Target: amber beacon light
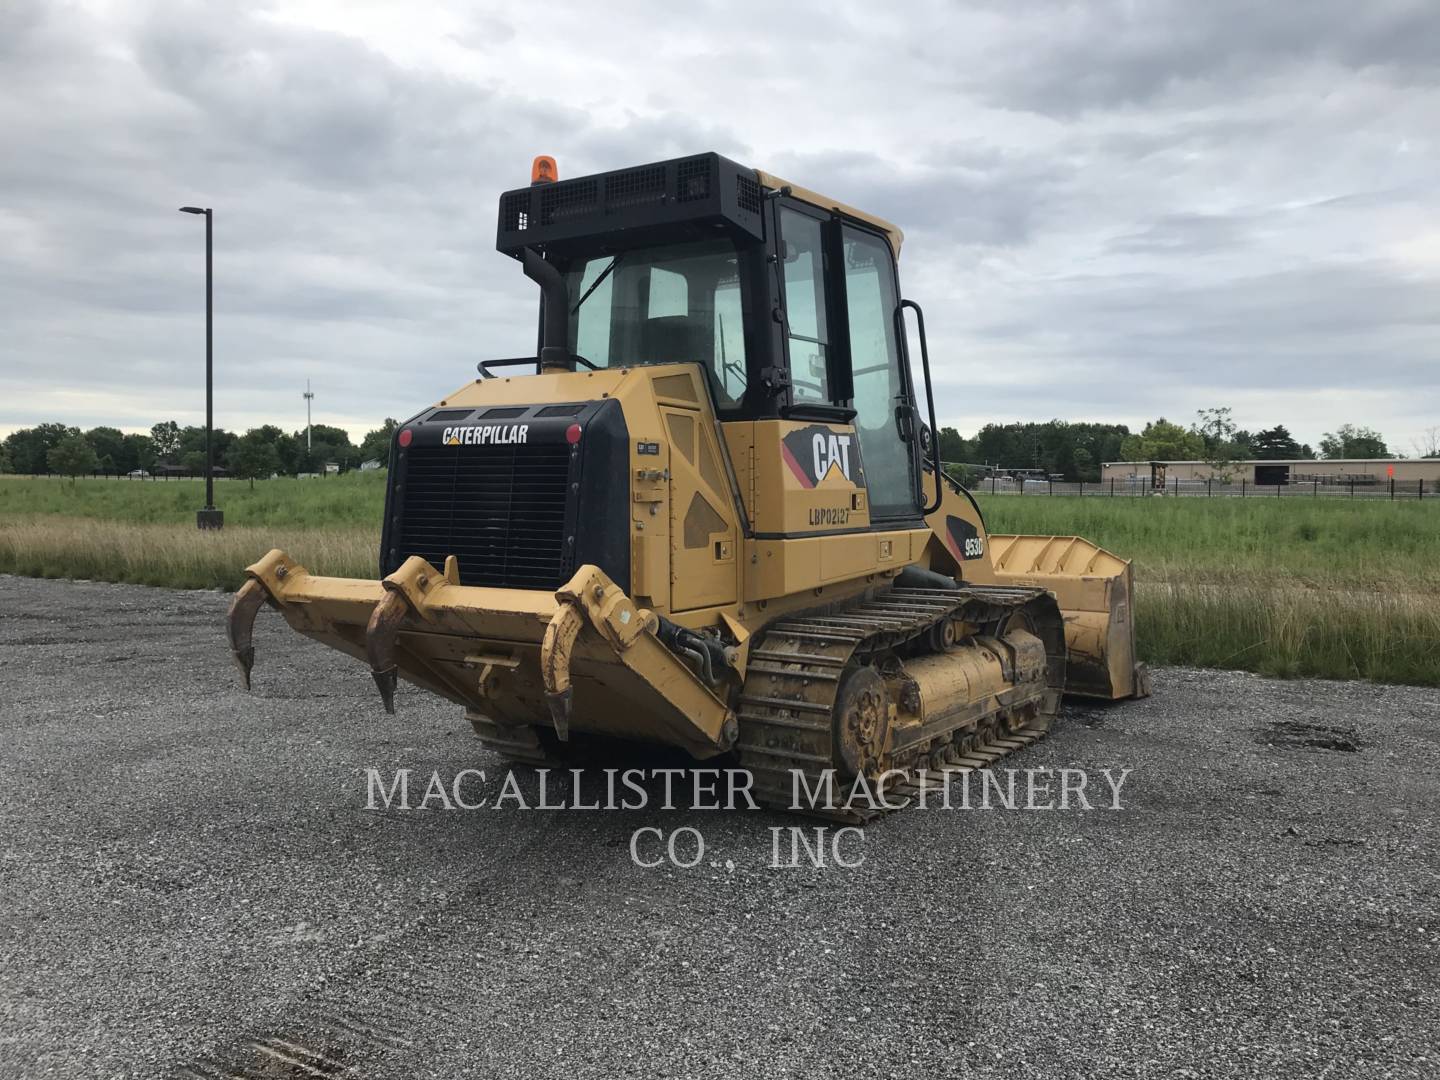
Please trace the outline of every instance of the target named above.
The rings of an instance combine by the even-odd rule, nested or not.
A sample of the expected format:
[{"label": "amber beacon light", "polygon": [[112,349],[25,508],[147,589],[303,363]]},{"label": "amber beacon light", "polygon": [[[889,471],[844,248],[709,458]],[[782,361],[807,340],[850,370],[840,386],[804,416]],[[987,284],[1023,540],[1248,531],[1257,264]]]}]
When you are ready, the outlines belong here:
[{"label": "amber beacon light", "polygon": [[547,155],[541,155],[534,158],[532,165],[531,184],[551,183],[558,179],[558,169],[554,158]]}]

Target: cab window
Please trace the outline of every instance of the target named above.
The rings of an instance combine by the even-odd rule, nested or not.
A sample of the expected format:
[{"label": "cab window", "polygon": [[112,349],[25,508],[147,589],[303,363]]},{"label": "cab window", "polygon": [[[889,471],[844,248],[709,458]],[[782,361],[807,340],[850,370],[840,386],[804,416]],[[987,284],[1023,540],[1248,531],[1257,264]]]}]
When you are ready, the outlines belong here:
[{"label": "cab window", "polygon": [[842,230],[846,305],[856,429],[863,455],[873,518],[912,516],[917,510],[918,493],[913,444],[902,439],[896,412],[908,395],[900,361],[895,314],[899,303],[890,247],[881,237],[846,224]]},{"label": "cab window", "polygon": [[784,293],[792,397],[795,402],[829,403],[831,399],[827,373],[829,341],[821,221],[787,207],[781,209],[781,241],[783,245]]},{"label": "cab window", "polygon": [[572,259],[565,273],[572,311],[569,322],[569,347],[598,368],[682,362],[700,363],[706,370],[718,409],[733,409],[739,406],[747,385],[747,360],[738,266],[740,256],[731,240],[715,239],[634,249],[614,254]]}]

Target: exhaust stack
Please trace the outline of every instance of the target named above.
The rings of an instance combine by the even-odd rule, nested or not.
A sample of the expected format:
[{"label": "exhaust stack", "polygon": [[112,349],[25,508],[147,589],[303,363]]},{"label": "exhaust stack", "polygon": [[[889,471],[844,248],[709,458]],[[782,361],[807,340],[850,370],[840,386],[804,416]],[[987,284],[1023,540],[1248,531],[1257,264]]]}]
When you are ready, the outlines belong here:
[{"label": "exhaust stack", "polygon": [[543,335],[539,359],[541,371],[557,370],[574,371],[575,365],[566,342],[568,331],[568,292],[563,275],[532,248],[523,249],[522,262],[524,273],[540,286],[543,299]]}]

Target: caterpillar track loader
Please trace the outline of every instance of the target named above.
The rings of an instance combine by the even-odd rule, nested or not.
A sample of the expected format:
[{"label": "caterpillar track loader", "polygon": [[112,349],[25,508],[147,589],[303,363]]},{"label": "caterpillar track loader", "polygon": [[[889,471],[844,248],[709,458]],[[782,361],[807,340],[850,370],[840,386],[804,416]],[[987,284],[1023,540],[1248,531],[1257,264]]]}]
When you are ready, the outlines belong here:
[{"label": "caterpillar track loader", "polygon": [[[946,768],[982,765],[1041,736],[1069,693],[1116,699],[1149,692],[1134,646],[1131,565],[1081,538],[989,534],[976,501],[941,469],[922,310],[899,292],[900,229],[874,216],[712,153],[558,182],[552,158],[537,159],[531,185],[500,195],[497,246],[540,286],[538,354],[480,362],[478,376],[399,426],[393,442],[377,581],[316,576],[276,549],[251,566],[229,612],[228,637],[247,688],[254,659],[252,621],[267,603],[297,631],[367,663],[388,712],[402,680],[460,704],[484,744],[515,760],[545,763],[581,732],[681,747],[700,760],[728,754],[751,773],[754,795],[789,805],[794,775],[899,779],[902,785]],[[914,334],[923,380],[916,388],[907,340]]]}]

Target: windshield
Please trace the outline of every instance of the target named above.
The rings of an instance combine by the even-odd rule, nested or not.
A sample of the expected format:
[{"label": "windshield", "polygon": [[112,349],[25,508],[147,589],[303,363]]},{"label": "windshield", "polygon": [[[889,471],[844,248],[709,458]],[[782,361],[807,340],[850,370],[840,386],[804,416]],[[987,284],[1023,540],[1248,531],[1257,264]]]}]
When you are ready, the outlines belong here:
[{"label": "windshield", "polygon": [[697,362],[709,369],[720,408],[738,406],[746,385],[746,355],[736,247],[727,237],[644,248],[572,260],[565,278],[572,306],[567,343],[572,351],[599,368],[678,362]]}]

